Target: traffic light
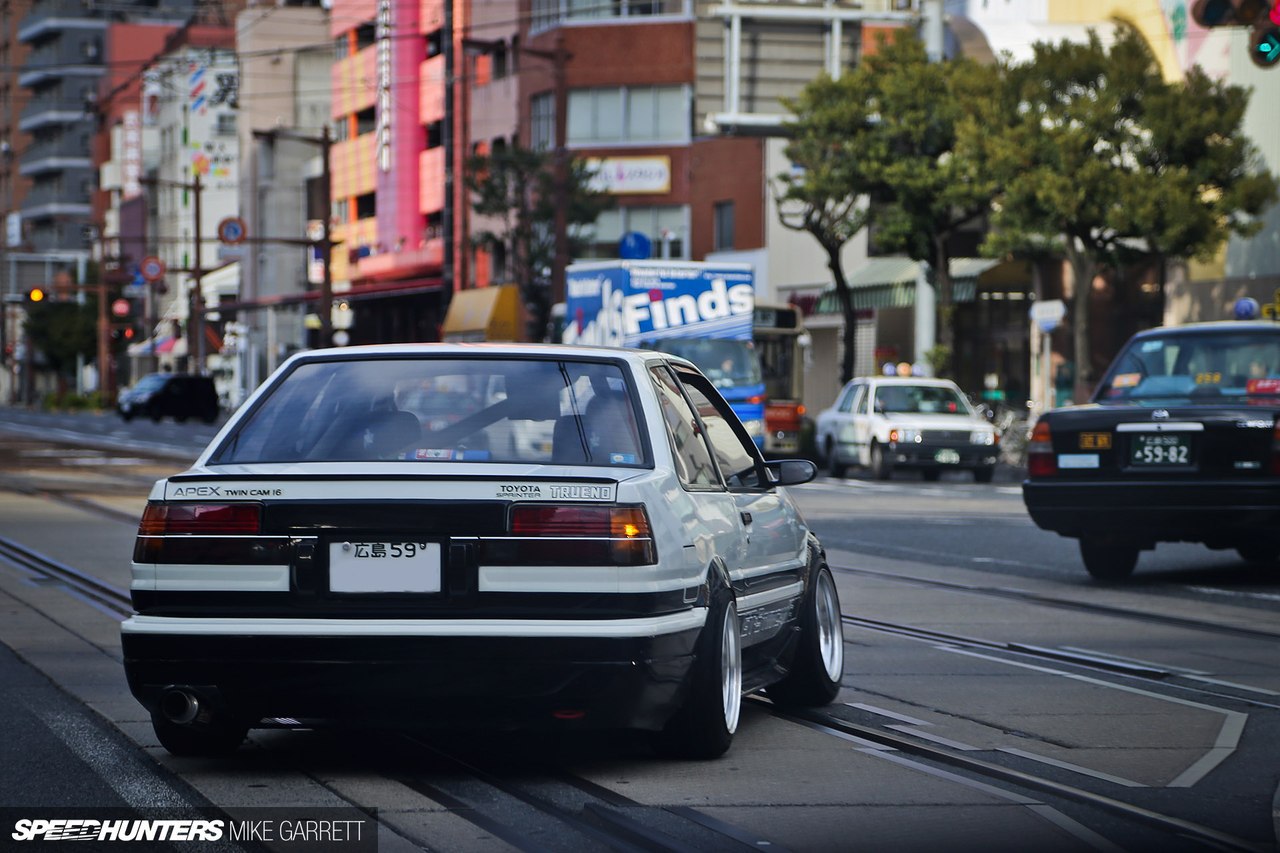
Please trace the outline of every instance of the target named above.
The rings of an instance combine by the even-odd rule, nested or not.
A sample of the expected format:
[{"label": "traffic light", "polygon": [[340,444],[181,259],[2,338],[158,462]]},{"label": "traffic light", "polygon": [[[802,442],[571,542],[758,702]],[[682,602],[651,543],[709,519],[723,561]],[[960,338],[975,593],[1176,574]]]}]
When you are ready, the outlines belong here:
[{"label": "traffic light", "polygon": [[47,297],[46,291],[42,287],[35,286],[27,290],[26,297],[26,304],[35,304],[44,302]]},{"label": "traffic light", "polygon": [[1196,0],[1191,9],[1192,19],[1202,27],[1245,26],[1254,28],[1249,37],[1249,55],[1252,62],[1262,68],[1270,68],[1280,64],[1280,0]]}]

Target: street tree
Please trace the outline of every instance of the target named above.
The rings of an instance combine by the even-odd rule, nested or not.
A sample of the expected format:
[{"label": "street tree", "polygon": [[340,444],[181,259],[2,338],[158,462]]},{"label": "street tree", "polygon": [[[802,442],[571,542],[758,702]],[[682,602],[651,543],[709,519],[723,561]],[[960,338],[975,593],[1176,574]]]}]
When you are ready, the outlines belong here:
[{"label": "street tree", "polygon": [[24,331],[33,350],[42,354],[44,366],[56,376],[60,395],[74,380],[75,369],[79,360],[91,361],[97,354],[97,297],[91,296],[82,304],[72,301],[46,301],[28,306]]},{"label": "street tree", "polygon": [[996,187],[991,173],[956,149],[958,127],[978,101],[998,99],[1002,82],[999,66],[981,64],[962,58],[930,63],[923,43],[912,29],[899,29],[866,58],[855,74],[867,77],[873,100],[869,106],[877,118],[866,133],[854,141],[854,155],[873,185],[875,237],[879,250],[901,252],[930,266],[937,294],[937,347],[933,361],[941,374],[948,375],[954,344],[954,297],[950,266],[953,238],[960,229],[974,224],[988,213]]},{"label": "street tree", "polygon": [[1119,268],[1138,251],[1167,257],[1211,254],[1230,233],[1248,233],[1248,217],[1266,203],[1270,178],[1258,170],[1252,146],[1238,134],[1245,95],[1237,88],[1212,84],[1195,71],[1185,83],[1166,83],[1148,46],[1134,27],[1117,20],[1114,39],[1108,48],[1094,31],[1086,43],[1036,43],[1031,61],[1008,68],[1007,78],[1013,105],[1001,99],[975,103],[974,114],[960,126],[959,149],[991,172],[1001,189],[994,206],[987,251],[1057,241],[1071,266],[1073,287],[1071,318],[1076,400],[1086,396],[1096,380],[1090,340],[1089,297],[1095,277],[1105,270]]},{"label": "street tree", "polygon": [[[470,156],[465,163],[464,184],[472,194],[472,209],[494,225],[473,234],[473,244],[506,257],[507,281],[517,284],[529,318],[528,333],[530,340],[542,340],[548,327],[551,307],[550,273],[555,253],[554,223],[556,210],[555,153],[513,145],[501,147],[488,154]],[[594,223],[600,213],[614,206],[612,197],[592,187],[593,172],[582,159],[570,160],[565,198],[570,255],[580,253],[582,229]]]},{"label": "street tree", "polygon": [[843,320],[843,353],[840,381],[847,382],[853,375],[856,351],[856,312],[841,257],[844,246],[869,223],[869,208],[863,197],[878,188],[861,169],[855,150],[855,140],[869,133],[874,123],[869,86],[865,76],[847,75],[837,80],[824,75],[809,83],[796,98],[783,100],[796,119],[787,123],[789,141],[784,152],[795,168],[776,177],[772,184],[781,222],[786,228],[811,234],[825,253]]}]

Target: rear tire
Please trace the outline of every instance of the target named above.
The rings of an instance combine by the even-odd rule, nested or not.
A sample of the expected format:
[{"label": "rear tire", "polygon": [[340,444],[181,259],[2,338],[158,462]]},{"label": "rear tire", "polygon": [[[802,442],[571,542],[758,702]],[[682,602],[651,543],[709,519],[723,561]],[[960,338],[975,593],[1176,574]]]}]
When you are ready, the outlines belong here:
[{"label": "rear tire", "polygon": [[1135,568],[1140,549],[1135,545],[1117,544],[1095,539],[1081,538],[1079,544],[1082,560],[1090,576],[1099,581],[1118,581],[1129,577]]},{"label": "rear tire", "polygon": [[713,594],[707,622],[699,638],[684,705],[653,738],[654,749],[665,757],[706,760],[719,757],[729,748],[738,724],[742,694],[742,666],[740,629],[736,605],[730,590],[723,587]]},{"label": "rear tire", "polygon": [[993,465],[973,469],[973,478],[975,483],[991,483],[993,479],[994,471]]},{"label": "rear tire", "polygon": [[176,756],[215,757],[227,756],[237,751],[247,735],[248,727],[237,724],[223,718],[216,718],[209,723],[182,725],[169,721],[158,713],[152,713],[151,718],[154,732],[161,745],[171,754]]},{"label": "rear tire", "polygon": [[885,456],[882,446],[877,443],[872,443],[870,450],[870,468],[872,477],[876,480],[887,480],[891,477],[892,471],[892,465]]},{"label": "rear tire", "polygon": [[831,477],[842,478],[846,475],[847,465],[839,461],[834,440],[828,439],[826,446],[826,457]]},{"label": "rear tire", "polygon": [[783,707],[814,707],[829,704],[839,694],[844,662],[844,645],[840,605],[832,574],[824,563],[813,579],[812,593],[800,623],[801,629],[799,644],[790,670],[786,677],[765,689],[772,702]]},{"label": "rear tire", "polygon": [[934,469],[925,469],[921,471],[923,479],[927,482],[937,482],[940,478],[941,471]]}]

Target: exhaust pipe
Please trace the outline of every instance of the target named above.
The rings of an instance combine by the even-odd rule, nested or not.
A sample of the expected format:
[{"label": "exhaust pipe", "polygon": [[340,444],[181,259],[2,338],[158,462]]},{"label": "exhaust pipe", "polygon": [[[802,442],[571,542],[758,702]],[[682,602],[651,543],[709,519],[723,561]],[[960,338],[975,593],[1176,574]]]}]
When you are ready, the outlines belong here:
[{"label": "exhaust pipe", "polygon": [[187,689],[181,688],[171,688],[163,693],[160,701],[159,708],[161,715],[170,722],[181,725],[188,725],[195,721],[202,710],[199,698],[196,694]]}]

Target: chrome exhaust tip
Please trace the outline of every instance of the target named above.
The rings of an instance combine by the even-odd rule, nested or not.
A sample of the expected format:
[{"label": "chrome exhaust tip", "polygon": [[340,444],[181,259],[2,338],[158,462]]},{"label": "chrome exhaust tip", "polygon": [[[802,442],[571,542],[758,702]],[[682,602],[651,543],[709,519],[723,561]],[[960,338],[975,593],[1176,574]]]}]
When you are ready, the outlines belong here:
[{"label": "chrome exhaust tip", "polygon": [[188,725],[195,721],[200,713],[201,707],[199,697],[189,690],[181,688],[173,688],[164,692],[161,698],[159,709],[162,716],[170,722],[181,725]]}]

